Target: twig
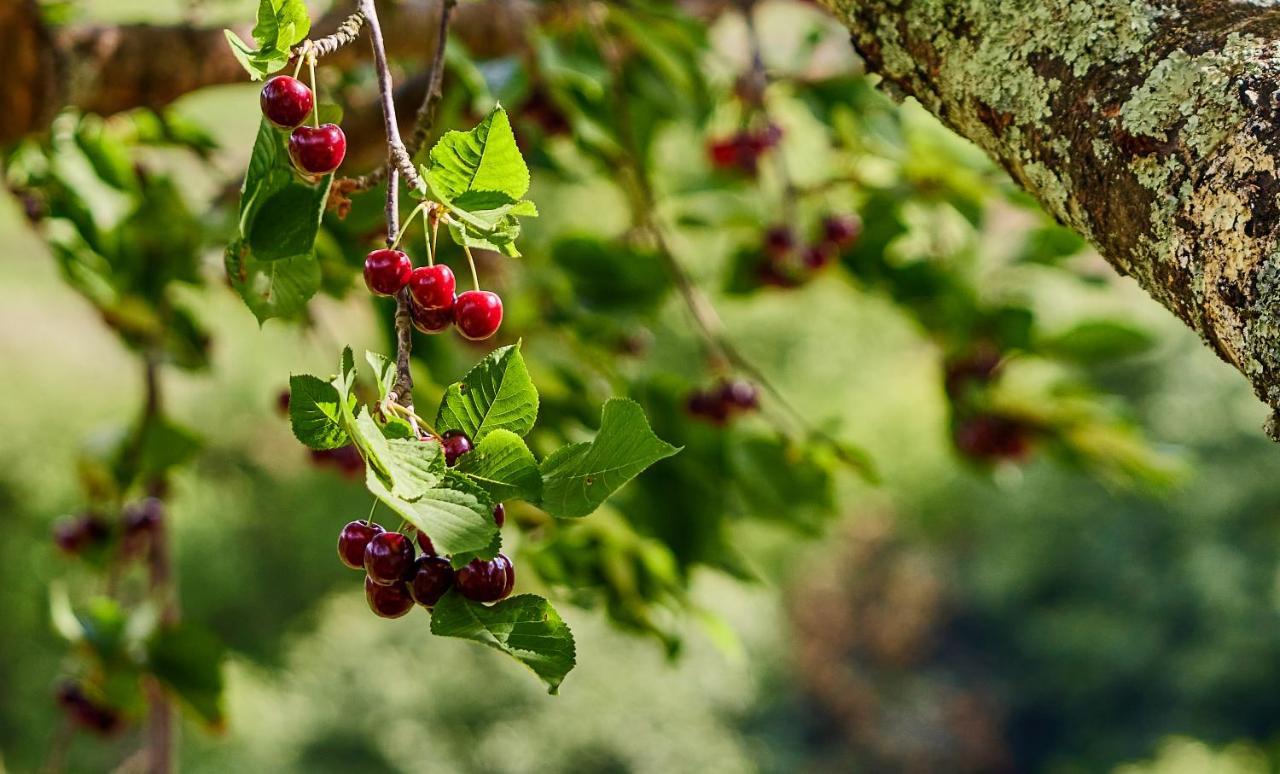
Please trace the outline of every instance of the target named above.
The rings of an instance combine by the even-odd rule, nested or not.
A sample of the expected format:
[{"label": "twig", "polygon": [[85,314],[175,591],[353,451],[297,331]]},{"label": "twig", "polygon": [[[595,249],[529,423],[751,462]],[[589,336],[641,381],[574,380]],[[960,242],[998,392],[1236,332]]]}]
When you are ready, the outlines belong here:
[{"label": "twig", "polygon": [[[755,19],[756,0],[739,0],[740,10],[744,19],[751,56],[751,65],[750,78],[759,90],[757,109],[768,127],[776,126],[765,101],[765,93],[770,80],[763,58],[763,49]],[[795,224],[795,205],[798,192],[785,157],[780,147],[775,147],[772,152],[778,176],[783,186],[781,206],[784,223]]]},{"label": "twig", "polygon": [[[428,73],[426,93],[415,117],[415,123],[406,145],[406,150],[410,159],[414,158],[430,136],[434,123],[436,108],[442,96],[442,86],[444,67],[444,60],[449,27],[457,0],[442,0],[436,50]],[[385,167],[379,167],[368,174],[345,181],[345,189],[352,191],[367,190],[381,183],[387,173]]]},{"label": "twig", "polygon": [[365,22],[365,17],[361,11],[357,10],[345,18],[333,33],[317,40],[306,42],[295,47],[292,52],[295,57],[305,55],[308,51],[318,57],[324,57],[356,41]]},{"label": "twig", "polygon": [[396,117],[392,84],[383,35],[378,19],[374,0],[360,0],[360,11],[366,20],[369,30],[374,56],[386,135],[389,160],[396,170],[413,189],[425,191],[425,185],[413,165],[412,159],[401,138]]}]

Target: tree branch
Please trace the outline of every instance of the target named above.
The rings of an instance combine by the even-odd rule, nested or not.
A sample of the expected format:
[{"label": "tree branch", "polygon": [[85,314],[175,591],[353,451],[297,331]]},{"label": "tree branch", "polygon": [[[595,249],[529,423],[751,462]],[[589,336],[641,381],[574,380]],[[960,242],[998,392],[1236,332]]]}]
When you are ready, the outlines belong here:
[{"label": "tree branch", "polygon": [[[1274,4],[1231,0],[1042,0],[1013,12],[1002,2],[955,0],[940,13],[937,4],[915,0],[823,0],[851,29],[853,42],[870,67],[897,91],[914,97],[956,131],[980,145],[1060,221],[1089,238],[1120,273],[1129,276],[1198,333],[1216,353],[1248,377],[1260,399],[1280,409],[1280,259],[1280,11]],[[1275,413],[1268,431],[1280,436]]]}]

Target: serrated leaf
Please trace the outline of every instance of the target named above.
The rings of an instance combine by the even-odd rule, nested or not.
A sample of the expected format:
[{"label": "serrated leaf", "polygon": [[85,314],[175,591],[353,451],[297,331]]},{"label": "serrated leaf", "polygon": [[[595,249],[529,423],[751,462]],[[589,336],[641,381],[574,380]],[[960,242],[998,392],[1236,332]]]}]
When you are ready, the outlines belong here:
[{"label": "serrated leaf", "polygon": [[397,497],[375,476],[367,476],[366,485],[370,492],[406,520],[430,536],[436,549],[443,554],[459,554],[485,551],[498,531],[492,517],[493,502],[482,488],[458,475],[446,474],[438,486],[426,489],[421,496],[412,501]]},{"label": "serrated leaf", "polygon": [[503,428],[523,438],[535,424],[538,408],[538,396],[520,352],[520,344],[495,349],[467,373],[461,382],[453,384],[447,389],[438,413],[436,424],[438,431],[462,430],[477,444],[489,433]]},{"label": "serrated leaf", "polygon": [[[403,500],[413,501],[423,496],[427,491],[440,485],[445,478],[445,461],[440,444],[433,440],[425,441],[408,438],[384,438],[384,444],[379,445],[382,462],[385,466],[392,485],[390,489],[392,495]],[[366,414],[361,415],[360,421],[373,424]],[[366,476],[376,475],[370,469]]]},{"label": "serrated leaf", "polygon": [[536,504],[541,499],[542,479],[536,460],[522,439],[511,431],[500,429],[491,432],[469,453],[458,459],[458,471],[464,474],[487,491],[494,501],[499,502],[511,499],[520,499]]},{"label": "serrated leaf", "polygon": [[319,289],[321,282],[320,266],[312,253],[282,260],[262,261],[254,257],[251,250],[242,241],[238,240],[228,246],[225,257],[225,267],[229,281],[261,325],[271,318],[293,318],[304,310],[308,301]]},{"label": "serrated leaf", "polygon": [[488,606],[466,600],[455,591],[449,591],[432,610],[431,630],[434,635],[468,639],[488,646],[513,657],[530,669],[547,685],[549,694],[556,694],[560,685],[576,663],[576,650],[572,633],[548,601],[535,595],[519,595]]},{"label": "serrated leaf", "polygon": [[[293,433],[298,440],[310,448],[321,450],[340,448],[349,444],[351,440],[345,428],[338,390],[331,384],[311,375],[292,375],[290,379],[289,414]],[[355,397],[350,395],[349,400],[354,406]]]},{"label": "serrated leaf", "polygon": [[251,47],[230,30],[223,30],[233,54],[254,80],[258,80],[285,67],[290,59],[292,47],[303,41],[310,30],[310,20],[304,0],[260,0],[255,25],[251,32],[257,47]]},{"label": "serrated leaf", "polygon": [[543,479],[543,509],[557,518],[575,518],[589,515],[613,493],[653,463],[677,453],[681,450],[661,440],[651,430],[642,408],[636,402],[626,399],[611,399],[604,405],[600,428],[593,442],[574,444],[563,447],[544,459],[541,468]]},{"label": "serrated leaf", "polygon": [[374,371],[375,382],[379,391],[379,400],[385,399],[393,386],[397,376],[395,363],[379,353],[366,350],[366,360]]},{"label": "serrated leaf", "polygon": [[220,726],[225,720],[223,705],[224,683],[221,669],[224,647],[213,635],[187,622],[161,629],[147,642],[147,669],[177,696],[205,722],[213,726]]},{"label": "serrated leaf", "polygon": [[470,131],[450,131],[444,134],[432,149],[429,156],[431,164],[429,171],[434,192],[451,202],[469,191],[484,191],[505,193],[514,201],[519,200],[527,193],[530,181],[528,169],[516,144],[515,137],[505,110],[499,105],[494,108],[483,121]]},{"label": "serrated leaf", "polygon": [[263,119],[260,124],[242,189],[239,217],[240,238],[250,247],[256,258],[263,261],[280,260],[313,251],[333,175],[327,175],[314,182],[307,182],[295,172],[288,154],[286,134]]}]

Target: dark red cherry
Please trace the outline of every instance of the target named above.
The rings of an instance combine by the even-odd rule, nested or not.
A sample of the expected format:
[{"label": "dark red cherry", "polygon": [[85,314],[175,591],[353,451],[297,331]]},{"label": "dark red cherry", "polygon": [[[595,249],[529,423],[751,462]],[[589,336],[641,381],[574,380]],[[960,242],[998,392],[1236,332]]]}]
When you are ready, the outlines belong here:
[{"label": "dark red cherry", "polygon": [[453,586],[455,573],[448,559],[435,555],[419,557],[415,562],[410,579],[408,583],[411,596],[420,605],[431,607]]},{"label": "dark red cherry", "polygon": [[446,465],[451,466],[455,465],[458,458],[472,451],[474,447],[470,438],[463,431],[452,430],[444,433],[442,443],[446,458]]},{"label": "dark red cherry", "polygon": [[260,106],[265,117],[272,123],[282,128],[293,128],[301,124],[312,110],[314,102],[312,91],[298,79],[282,75],[268,79],[260,92]]},{"label": "dark red cherry", "polygon": [[500,297],[495,292],[474,290],[458,294],[454,310],[455,323],[459,331],[465,338],[477,341],[487,339],[497,331],[502,321],[503,309]]},{"label": "dark red cherry", "polygon": [[295,165],[304,172],[314,175],[322,175],[334,171],[341,165],[346,153],[346,138],[341,128],[334,124],[323,124],[318,127],[298,126],[291,134],[288,145],[290,155]]},{"label": "dark red cherry", "polygon": [[734,409],[748,411],[757,409],[759,401],[759,391],[755,385],[743,379],[731,379],[722,382],[718,392],[718,396],[721,402]]},{"label": "dark red cherry", "polygon": [[56,701],[74,724],[104,737],[112,735],[124,727],[124,720],[118,711],[91,698],[79,685],[72,681],[64,681],[56,691]]},{"label": "dark red cherry", "polygon": [[783,257],[795,249],[797,242],[795,233],[788,225],[775,225],[766,230],[764,240],[766,252],[771,258],[776,259]]},{"label": "dark red cherry", "polygon": [[1020,461],[1026,459],[1031,451],[1034,428],[1021,419],[995,414],[979,414],[959,421],[953,429],[953,440],[958,451],[973,459],[990,462],[1001,460]]},{"label": "dark red cherry", "polygon": [[514,587],[514,566],[504,554],[499,554],[492,560],[475,559],[457,571],[455,581],[458,591],[469,600],[480,602],[494,602],[506,597]]},{"label": "dark red cherry", "polygon": [[412,609],[414,602],[407,584],[401,580],[389,585],[382,585],[375,582],[372,577],[366,577],[365,585],[366,599],[371,610],[380,617],[392,619],[402,617]]},{"label": "dark red cherry", "polygon": [[398,293],[407,283],[413,271],[412,263],[408,255],[401,251],[392,249],[377,249],[367,255],[364,266],[364,277],[367,286],[372,293],[383,296],[392,296]]},{"label": "dark red cherry", "polygon": [[384,532],[384,528],[376,523],[364,521],[352,521],[341,530],[338,543],[338,554],[343,564],[352,569],[364,569],[364,560],[368,544],[375,536]]},{"label": "dark red cherry", "polygon": [[834,215],[826,217],[822,222],[823,240],[828,243],[837,247],[845,247],[856,241],[862,230],[862,224],[857,215]]},{"label": "dark red cherry", "polygon": [[415,554],[412,542],[403,534],[396,532],[383,532],[373,536],[368,542],[363,560],[363,566],[373,582],[383,585],[390,585],[406,579],[414,560]]},{"label": "dark red cherry", "polygon": [[411,320],[416,329],[425,334],[437,334],[446,330],[454,324],[454,318],[455,308],[452,304],[443,308],[430,310],[422,308],[414,300],[410,305]]},{"label": "dark red cherry", "polygon": [[60,519],[54,526],[54,541],[59,550],[72,555],[78,554],[87,549],[104,543],[110,537],[110,527],[105,520],[94,514],[84,514],[77,516],[71,516]]},{"label": "dark red cherry", "polygon": [[425,555],[438,555],[430,538],[425,532],[418,530],[416,537],[417,543]]},{"label": "dark red cherry", "polygon": [[719,395],[701,390],[697,390],[689,395],[686,402],[686,409],[690,415],[708,420],[714,424],[723,424],[728,418],[728,407]]},{"label": "dark red cherry", "polygon": [[501,503],[497,503],[493,509],[493,517],[496,525],[500,528],[504,526],[505,522],[505,506]]},{"label": "dark red cherry", "polygon": [[434,264],[413,269],[407,284],[415,301],[425,310],[435,310],[449,308],[454,306],[456,282],[453,272],[446,264]]},{"label": "dark red cherry", "polygon": [[807,247],[804,253],[804,263],[807,268],[815,271],[821,269],[830,263],[834,257],[834,249],[832,245],[824,243]]}]

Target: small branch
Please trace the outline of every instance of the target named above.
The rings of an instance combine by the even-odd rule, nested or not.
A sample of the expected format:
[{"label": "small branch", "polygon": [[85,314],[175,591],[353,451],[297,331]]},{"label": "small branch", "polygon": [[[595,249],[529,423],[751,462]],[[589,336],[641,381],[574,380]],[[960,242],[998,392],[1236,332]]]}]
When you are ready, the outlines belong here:
[{"label": "small branch", "polygon": [[[436,108],[442,96],[442,87],[445,54],[449,28],[457,0],[442,0],[436,49],[427,76],[427,88],[422,102],[417,112],[413,129],[406,146],[406,150],[410,159],[414,158],[430,136],[434,123]],[[381,183],[387,173],[385,167],[379,167],[368,174],[350,180],[345,186],[352,191],[367,190]]]},{"label": "small branch", "polygon": [[[744,19],[751,56],[751,67],[748,75],[753,89],[758,90],[756,107],[768,127],[775,126],[774,122],[766,103],[765,96],[770,80],[763,58],[763,49],[755,19],[756,0],[740,0],[740,10]],[[796,218],[795,207],[798,192],[785,157],[780,147],[773,147],[772,152],[776,169],[783,188],[781,206],[784,223],[793,224]]]},{"label": "small branch", "polygon": [[318,57],[324,57],[356,41],[365,22],[365,18],[362,12],[358,10],[345,18],[333,33],[319,39],[298,46],[293,49],[294,57],[302,55],[309,51]]},{"label": "small branch", "polygon": [[397,171],[411,187],[417,190],[425,190],[425,185],[413,165],[411,156],[406,148],[400,135],[395,110],[393,90],[382,30],[379,23],[374,0],[360,0],[360,10],[367,22],[374,56],[386,135],[389,159]]}]

